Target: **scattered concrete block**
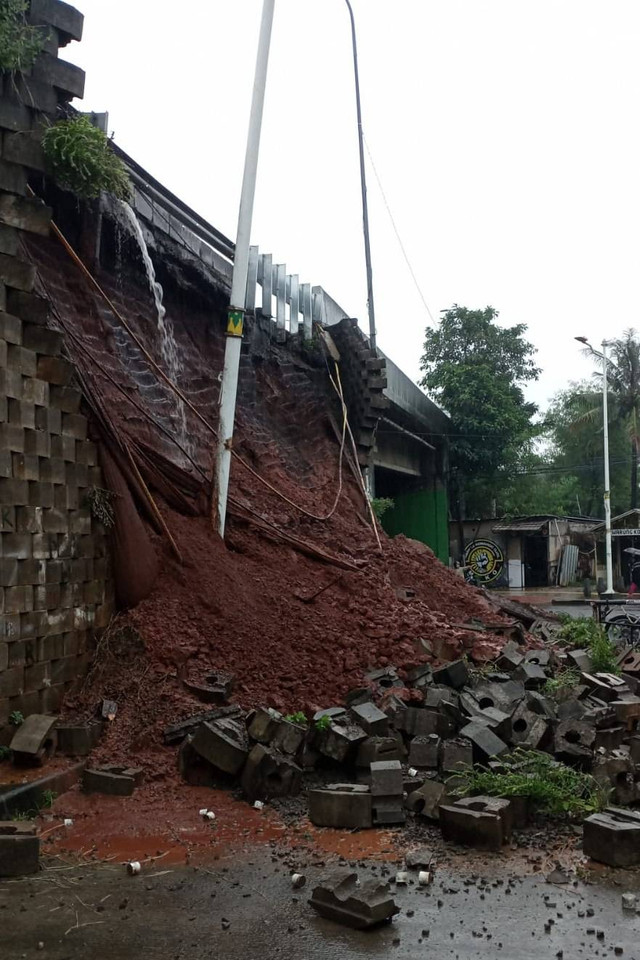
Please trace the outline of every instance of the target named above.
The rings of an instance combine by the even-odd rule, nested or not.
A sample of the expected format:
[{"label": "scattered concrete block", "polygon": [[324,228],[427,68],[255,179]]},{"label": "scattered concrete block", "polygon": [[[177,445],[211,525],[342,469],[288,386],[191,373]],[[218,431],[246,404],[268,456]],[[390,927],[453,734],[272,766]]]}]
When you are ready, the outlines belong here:
[{"label": "scattered concrete block", "polygon": [[179,748],[177,758],[178,770],[182,778],[190,785],[211,787],[215,785],[216,779],[216,772],[214,767],[204,759],[194,749],[192,744],[193,734],[182,741]]},{"label": "scattered concrete block", "polygon": [[317,732],[315,745],[320,753],[339,763],[345,763],[356,753],[360,743],[367,739],[367,735],[361,727],[355,724],[345,722],[340,719],[337,721],[333,721],[328,729]]},{"label": "scattered concrete block", "polygon": [[272,744],[276,749],[293,756],[297,755],[301,751],[307,735],[307,729],[303,726],[283,718],[278,725]]},{"label": "scattered concrete block", "polygon": [[402,796],[403,792],[403,783],[401,763],[397,760],[392,761],[378,761],[371,764],[371,792],[373,796]]},{"label": "scattered concrete block", "polygon": [[373,880],[359,882],[356,872],[336,872],[314,888],[309,903],[322,916],[356,929],[366,929],[389,921],[400,911],[391,897],[388,884]]},{"label": "scattered concrete block", "polygon": [[443,742],[441,752],[441,768],[444,773],[453,773],[473,763],[473,748],[470,741],[462,738],[458,738]]},{"label": "scattered concrete block", "polygon": [[[625,729],[621,724],[610,728],[596,729],[595,736],[594,747],[596,751],[603,750],[607,753],[616,749],[621,746],[626,735]],[[640,758],[640,750],[638,755]]]},{"label": "scattered concrete block", "polygon": [[547,681],[547,676],[544,669],[536,664],[525,660],[517,669],[514,673],[514,678],[523,682],[526,690],[539,688]]},{"label": "scattered concrete block", "polygon": [[232,719],[224,718],[210,722],[204,722],[196,730],[193,741],[193,747],[200,755],[218,769],[232,775],[237,775],[240,771],[246,760],[248,753],[248,744],[244,727],[238,722]]},{"label": "scattered concrete block", "polygon": [[36,827],[34,823],[19,821],[0,822],[0,877],[16,877],[32,874],[38,871],[39,863],[40,839],[36,833]]},{"label": "scattered concrete block", "polygon": [[460,689],[466,685],[469,681],[469,672],[467,664],[465,660],[460,659],[444,665],[433,671],[433,681],[437,684],[444,684],[455,689]]},{"label": "scattered concrete block", "polygon": [[474,695],[478,701],[479,706],[482,710],[493,707],[509,714],[513,712],[514,705],[523,699],[525,695],[525,688],[523,682],[513,679],[502,682],[488,682],[477,685],[474,691]]},{"label": "scattered concrete block", "polygon": [[313,722],[316,723],[324,717],[328,717],[332,720],[337,720],[340,718],[346,719],[347,710],[343,707],[337,706],[319,710],[313,715]]},{"label": "scattered concrete block", "polygon": [[70,756],[87,756],[98,743],[102,733],[102,723],[94,720],[85,723],[56,725],[58,751],[63,754]]},{"label": "scattered concrete block", "polygon": [[179,743],[185,739],[188,735],[193,733],[203,722],[216,720],[225,717],[239,717],[242,713],[241,708],[234,705],[230,705],[189,717],[183,721],[166,727],[163,732],[163,740],[165,744],[170,745]]},{"label": "scattered concrete block", "polygon": [[272,798],[299,794],[301,788],[302,778],[302,769],[288,756],[281,754],[272,747],[268,747],[262,744],[256,744],[249,753],[242,774],[241,783],[243,791],[251,802],[257,799],[266,800]]},{"label": "scattered concrete block", "polygon": [[406,853],[405,858],[405,862],[408,869],[425,870],[430,869],[434,856],[432,849],[428,847],[423,846],[413,848]]},{"label": "scattered concrete block", "polygon": [[411,706],[406,708],[401,718],[402,725],[401,729],[412,737],[418,736],[422,737],[437,733],[441,725],[442,714],[437,710]]},{"label": "scattered concrete block", "polygon": [[511,719],[511,739],[513,743],[528,749],[541,749],[550,737],[550,729],[548,721],[543,717],[534,713],[528,709],[525,700],[518,705]]},{"label": "scattered concrete block", "polygon": [[438,781],[432,780],[427,780],[419,789],[414,791],[408,795],[406,802],[407,807],[414,812],[432,820],[438,820],[440,804],[443,802],[446,796],[446,788],[444,784]]},{"label": "scattered concrete block", "polygon": [[503,842],[505,843],[510,841],[512,835],[513,825],[513,816],[512,803],[510,799],[487,796],[475,796],[463,798],[456,800],[454,806],[476,811],[482,811],[498,815],[501,821],[503,834]]},{"label": "scattered concrete block", "polygon": [[249,717],[247,723],[248,734],[251,739],[266,744],[271,742],[277,733],[282,714],[271,708],[258,707]]},{"label": "scattered concrete block", "polygon": [[544,669],[549,668],[551,661],[551,656],[549,650],[543,649],[531,649],[525,653],[524,659],[526,663],[536,665]]},{"label": "scattered concrete block", "polygon": [[[628,687],[623,682],[620,684],[611,682],[611,675],[607,674],[591,674],[584,672],[581,675],[584,683],[589,687],[591,694],[606,703],[618,699],[621,692],[629,693]],[[616,677],[616,682],[620,679]]]},{"label": "scattered concrete block", "polygon": [[439,756],[441,740],[435,733],[426,737],[416,737],[410,742],[409,749],[409,756],[408,761],[410,766],[418,768],[437,769],[439,761]]},{"label": "scattered concrete block", "polygon": [[433,682],[433,676],[431,664],[422,664],[408,671],[407,676],[407,681],[410,686],[423,691]]},{"label": "scattered concrete block", "polygon": [[460,736],[472,742],[474,750],[474,759],[484,761],[489,758],[500,756],[508,751],[508,746],[485,724],[478,721],[472,721],[460,730]]},{"label": "scattered concrete block", "polygon": [[370,671],[364,676],[368,684],[375,686],[383,690],[389,690],[395,687],[401,688],[405,685],[400,678],[395,667],[387,667]]},{"label": "scattered concrete block", "polygon": [[108,766],[91,769],[86,769],[83,773],[83,790],[87,793],[99,793],[114,796],[131,796],[136,788],[141,784],[143,777],[142,768],[131,768],[115,765]]},{"label": "scattered concrete block", "polygon": [[640,864],[640,813],[610,806],[603,812],[594,814],[585,820],[583,826],[583,850],[586,856],[613,867],[628,867]]},{"label": "scattered concrete block", "polygon": [[356,767],[368,769],[371,763],[378,761],[398,761],[402,760],[406,752],[400,736],[396,737],[369,737],[359,744],[356,759]]},{"label": "scattered concrete block", "polygon": [[593,725],[583,721],[565,720],[558,724],[554,739],[554,752],[557,758],[563,762],[587,770],[591,767],[593,760],[593,750],[595,739],[595,729]]},{"label": "scattered concrete block", "polygon": [[351,707],[351,714],[354,721],[357,724],[370,736],[387,736],[389,725],[389,718],[371,701]]},{"label": "scattered concrete block", "polygon": [[592,670],[592,663],[591,658],[587,650],[583,649],[568,651],[566,656],[568,664],[574,667],[582,673],[590,674]]},{"label": "scattered concrete block", "polygon": [[640,716],[640,698],[630,693],[611,702],[611,705],[615,712],[616,720],[621,724],[625,725],[627,729],[634,729]]},{"label": "scattered concrete block", "polygon": [[368,786],[359,784],[334,784],[322,789],[308,790],[309,810],[309,817],[312,823],[318,826],[351,829],[366,829],[372,827],[372,798]]},{"label": "scattered concrete block", "polygon": [[503,648],[497,660],[497,665],[500,669],[510,674],[517,669],[522,663],[524,659],[523,655],[520,651],[519,645],[513,641],[509,641]]},{"label": "scattered concrete block", "polygon": [[221,671],[206,674],[202,679],[186,679],[182,682],[186,688],[203,702],[221,704],[225,703],[231,695],[235,680],[234,675]]},{"label": "scattered concrete block", "polygon": [[454,805],[441,805],[439,810],[442,833],[445,840],[486,849],[499,850],[508,838],[505,834],[504,818],[502,804],[506,804],[508,809],[509,802],[491,798],[475,797],[459,801]]},{"label": "scattered concrete block", "polygon": [[30,762],[40,764],[46,756],[51,756],[55,751],[57,740],[55,728],[58,718],[41,714],[30,714],[16,731],[9,746],[16,762]]},{"label": "scattered concrete block", "polygon": [[402,796],[396,795],[392,796],[372,796],[372,811],[374,824],[379,826],[404,823],[406,819],[405,805]]},{"label": "scattered concrete block", "polygon": [[555,720],[556,716],[556,708],[554,702],[536,691],[528,691],[525,700],[527,707],[535,714],[539,715],[548,720]]},{"label": "scattered concrete block", "polygon": [[634,736],[629,739],[630,754],[632,761],[635,765],[640,765],[640,736]]}]

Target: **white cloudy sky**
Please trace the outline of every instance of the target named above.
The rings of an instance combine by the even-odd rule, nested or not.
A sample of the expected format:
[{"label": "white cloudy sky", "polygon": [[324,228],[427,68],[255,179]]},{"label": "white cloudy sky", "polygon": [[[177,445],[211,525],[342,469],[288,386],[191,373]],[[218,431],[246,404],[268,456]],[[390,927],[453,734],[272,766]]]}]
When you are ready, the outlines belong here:
[{"label": "white cloudy sky", "polygon": [[[590,371],[572,336],[583,333],[597,341],[640,323],[638,281],[640,234],[640,141],[638,131],[640,3],[630,0],[352,0],[357,22],[365,135],[399,231],[432,315],[455,302],[471,307],[496,306],[504,324],[526,323],[544,371],[531,396],[542,405],[563,384]],[[149,171],[226,234],[234,238],[261,5],[258,0],[76,0],[85,17],[85,38],[61,54],[87,69],[85,109],[108,110],[116,141]],[[321,285],[366,328],[366,302],[349,20],[344,0],[276,0],[276,4],[252,240],[302,278]],[[404,261],[370,165],[368,171],[378,341],[381,348],[416,379],[424,330],[429,318]]]}]

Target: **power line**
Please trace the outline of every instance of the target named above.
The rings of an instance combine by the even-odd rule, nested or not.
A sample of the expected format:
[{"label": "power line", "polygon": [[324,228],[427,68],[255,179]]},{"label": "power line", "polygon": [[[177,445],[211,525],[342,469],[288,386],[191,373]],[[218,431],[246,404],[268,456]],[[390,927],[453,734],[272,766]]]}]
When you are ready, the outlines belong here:
[{"label": "power line", "polygon": [[377,170],[367,141],[363,133],[363,138],[371,166],[394,231],[404,258],[416,288],[424,306],[434,326],[436,326],[437,322],[434,317],[424,296],[410,261],[396,224]]}]

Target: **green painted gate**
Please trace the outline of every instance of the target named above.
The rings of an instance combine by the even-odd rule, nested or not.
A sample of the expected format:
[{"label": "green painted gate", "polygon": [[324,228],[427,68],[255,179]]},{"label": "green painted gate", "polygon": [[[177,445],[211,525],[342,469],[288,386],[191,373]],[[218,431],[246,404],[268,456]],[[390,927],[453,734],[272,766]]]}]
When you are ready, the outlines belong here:
[{"label": "green painted gate", "polygon": [[393,495],[394,507],[384,513],[381,521],[384,529],[391,536],[401,533],[409,537],[426,543],[443,563],[448,564],[449,558],[449,541],[448,500],[446,490],[440,489],[426,489]]}]

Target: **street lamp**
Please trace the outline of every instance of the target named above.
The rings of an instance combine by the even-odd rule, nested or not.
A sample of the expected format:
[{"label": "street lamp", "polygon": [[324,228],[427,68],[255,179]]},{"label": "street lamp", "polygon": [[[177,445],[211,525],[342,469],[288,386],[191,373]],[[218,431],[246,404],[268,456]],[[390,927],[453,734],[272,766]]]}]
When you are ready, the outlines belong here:
[{"label": "street lamp", "polygon": [[596,356],[602,359],[603,363],[603,431],[604,453],[604,488],[605,529],[606,577],[606,587],[605,594],[613,594],[611,515],[610,488],[609,449],[608,426],[608,410],[607,349],[612,341],[602,340],[602,352],[596,351],[586,337],[578,336],[573,338],[582,343]]}]

